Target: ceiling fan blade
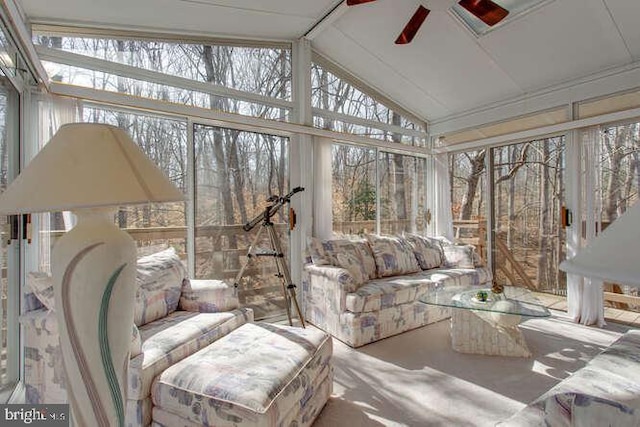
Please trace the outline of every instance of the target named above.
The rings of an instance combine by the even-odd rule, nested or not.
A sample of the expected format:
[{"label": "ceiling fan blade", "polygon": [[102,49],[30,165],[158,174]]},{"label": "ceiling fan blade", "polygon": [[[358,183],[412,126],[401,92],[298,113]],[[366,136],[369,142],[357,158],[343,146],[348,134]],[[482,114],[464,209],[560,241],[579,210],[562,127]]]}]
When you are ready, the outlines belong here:
[{"label": "ceiling fan blade", "polygon": [[347,2],[346,2],[348,6],[352,6],[366,3],[376,1],[374,0],[347,0]]},{"label": "ceiling fan blade", "polygon": [[488,25],[492,26],[498,23],[508,15],[509,11],[490,0],[460,0],[458,4]]},{"label": "ceiling fan blade", "polygon": [[430,12],[430,10],[420,5],[414,14],[408,22],[403,30],[396,40],[394,44],[406,44],[410,43],[423,23]]}]

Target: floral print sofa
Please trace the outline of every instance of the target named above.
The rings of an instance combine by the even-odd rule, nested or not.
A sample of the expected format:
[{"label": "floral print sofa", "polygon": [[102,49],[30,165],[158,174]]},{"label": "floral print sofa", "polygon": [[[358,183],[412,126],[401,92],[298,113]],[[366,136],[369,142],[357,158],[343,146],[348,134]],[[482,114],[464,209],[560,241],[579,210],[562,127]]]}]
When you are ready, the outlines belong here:
[{"label": "floral print sofa", "polygon": [[[172,365],[204,348],[254,319],[251,309],[239,309],[232,289],[222,282],[213,280],[189,280],[184,266],[172,248],[138,260],[136,281],[138,286],[132,331],[131,354],[128,369],[128,382],[126,422],[127,426],[146,426],[151,424],[152,410],[151,388],[154,379]],[[20,317],[26,332],[25,357],[26,403],[66,403],[66,398],[51,281],[47,276],[40,274],[29,274],[28,284],[33,292],[24,296],[25,303],[30,310]]]},{"label": "floral print sofa", "polygon": [[618,427],[640,427],[640,330],[630,330],[624,334],[611,345],[593,359],[584,367],[562,381],[507,420],[497,424],[501,427],[516,427],[520,426],[537,427],[549,426],[558,427],[568,427],[572,426],[589,427],[613,426]]},{"label": "floral print sofa", "polygon": [[471,245],[456,245],[442,238],[435,238],[413,234],[398,236],[367,235],[363,237],[345,237],[323,240],[311,238],[308,247],[310,262],[304,267],[308,277],[303,282],[303,302],[306,320],[352,347],[358,347],[402,332],[445,319],[450,316],[450,309],[417,302],[419,297],[437,286],[486,286],[492,282],[491,272],[482,262]]}]

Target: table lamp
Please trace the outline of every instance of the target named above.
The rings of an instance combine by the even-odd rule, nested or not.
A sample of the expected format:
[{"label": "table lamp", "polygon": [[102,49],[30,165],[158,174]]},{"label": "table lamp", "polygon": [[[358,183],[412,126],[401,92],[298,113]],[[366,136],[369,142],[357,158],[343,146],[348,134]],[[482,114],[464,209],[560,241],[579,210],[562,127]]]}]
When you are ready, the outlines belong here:
[{"label": "table lamp", "polygon": [[78,218],[77,225],[57,241],[52,252],[52,270],[55,307],[69,402],[75,424],[82,426],[124,426],[129,353],[136,287],[136,248],[133,239],[114,224],[114,212],[121,205],[184,200],[184,196],[122,129],[104,124],[72,123],[63,126],[0,196],[0,213],[11,214],[72,210]]}]

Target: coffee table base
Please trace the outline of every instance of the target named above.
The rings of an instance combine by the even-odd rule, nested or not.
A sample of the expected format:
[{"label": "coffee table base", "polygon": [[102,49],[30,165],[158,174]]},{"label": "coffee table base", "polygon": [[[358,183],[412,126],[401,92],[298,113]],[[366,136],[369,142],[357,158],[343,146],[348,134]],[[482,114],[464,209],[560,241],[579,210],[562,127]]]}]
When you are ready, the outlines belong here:
[{"label": "coffee table base", "polygon": [[[502,314],[498,316],[494,313],[464,309],[452,308],[451,327],[451,337],[453,350],[464,353],[518,357],[530,357],[531,353],[527,346],[523,335],[517,325],[519,316],[515,315]],[[512,318],[508,316],[514,316],[516,321]]]}]

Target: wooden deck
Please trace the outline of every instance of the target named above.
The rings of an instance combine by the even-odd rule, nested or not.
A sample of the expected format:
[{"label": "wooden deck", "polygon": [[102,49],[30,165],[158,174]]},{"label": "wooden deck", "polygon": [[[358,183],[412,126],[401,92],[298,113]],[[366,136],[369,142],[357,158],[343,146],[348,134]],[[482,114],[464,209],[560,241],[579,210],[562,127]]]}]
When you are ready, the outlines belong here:
[{"label": "wooden deck", "polygon": [[[640,327],[640,313],[616,308],[610,307],[605,307],[604,311],[605,321],[619,323],[635,327]],[[567,312],[567,304],[566,297],[562,296],[545,293],[535,292],[536,298],[544,305],[550,309]]]}]

